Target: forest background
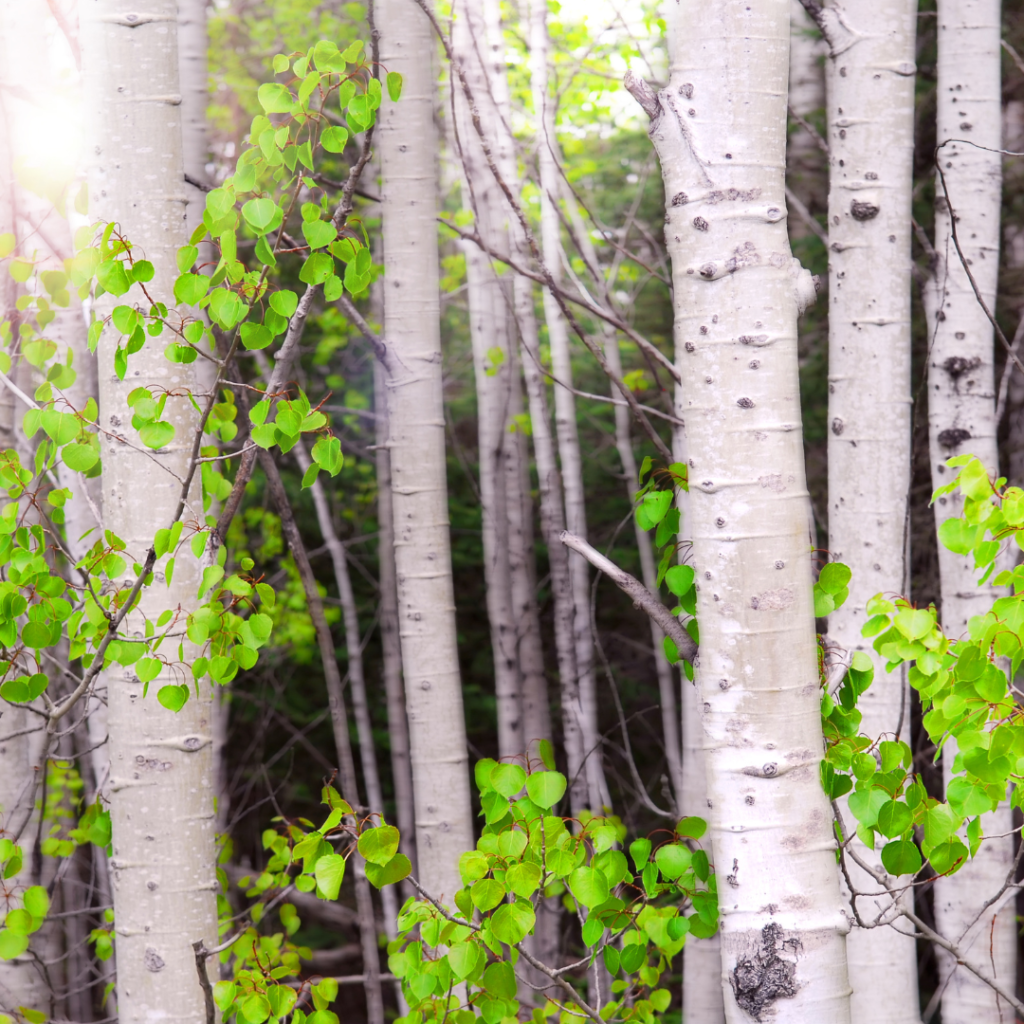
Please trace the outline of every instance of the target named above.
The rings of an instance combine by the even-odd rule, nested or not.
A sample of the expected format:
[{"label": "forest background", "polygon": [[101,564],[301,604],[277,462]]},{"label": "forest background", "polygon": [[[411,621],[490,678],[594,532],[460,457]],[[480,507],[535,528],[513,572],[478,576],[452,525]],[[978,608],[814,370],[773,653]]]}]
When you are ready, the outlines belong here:
[{"label": "forest background", "polygon": [[[585,286],[590,255],[597,253],[616,316],[672,359],[672,311],[663,228],[666,195],[644,118],[620,83],[627,68],[655,83],[666,79],[665,25],[656,3],[549,3],[550,69],[558,101],[557,122],[562,171],[576,201],[564,206],[561,232],[568,278]],[[253,558],[279,593],[271,641],[256,669],[240,671],[231,682],[219,763],[221,821],[230,838],[229,875],[234,883],[265,861],[264,832],[274,814],[317,820],[323,783],[337,768],[324,671],[305,594],[263,471],[257,466],[229,538],[234,559]],[[356,322],[334,303],[316,300],[306,325],[296,377],[315,408],[321,402],[344,453],[343,469],[324,483],[330,521],[348,567],[352,596],[340,593],[335,561],[299,464],[282,456],[278,465],[327,608],[342,672],[349,671],[352,633],[343,613],[355,612],[385,817],[398,817],[384,679],[386,655],[380,628],[381,582],[374,353]],[[441,54],[435,125],[440,140],[441,274],[447,481],[460,672],[469,760],[498,756],[498,720],[482,539],[477,396],[470,336],[465,242],[458,235],[471,227],[453,143],[450,67]],[[675,804],[654,649],[647,617],[604,578],[593,582],[592,615],[598,655],[598,728],[611,812],[632,835],[645,835],[665,824],[650,808]],[[827,170],[823,61],[817,33],[802,17],[801,103],[790,120],[790,231],[794,255],[822,282],[818,301],[805,312],[800,327],[800,388],[808,484],[819,566],[828,561],[828,335]],[[309,0],[219,0],[207,9],[209,76],[207,188],[231,175],[259,106],[257,87],[274,79],[273,55],[305,50],[324,38],[344,47],[370,35],[363,5]],[[914,177],[915,262],[910,594],[920,608],[940,599],[924,387],[929,342],[920,292],[931,256],[920,240],[933,234],[936,40],[934,3],[924,0],[918,15]],[[644,576],[632,520],[638,483],[623,464],[608,378],[590,354],[577,345],[572,360],[589,542],[629,573]],[[49,90],[60,99],[35,125],[36,152],[27,154],[36,190],[53,198],[78,171],[81,113],[76,104],[75,9],[56,0],[46,21]],[[314,951],[303,976],[337,976],[342,982],[332,1009],[349,1020],[364,1020],[362,953],[353,915],[308,909],[294,941]],[[538,144],[533,120],[526,11],[522,0],[501,5],[524,210],[538,221]],[[1024,212],[1019,158],[1004,160],[1003,239],[996,315],[1011,338],[1024,312]],[[1012,0],[1003,9],[1004,146],[1024,150],[1024,8]],[[639,401],[663,414],[650,420],[669,444],[672,382],[625,332],[619,338],[625,381]],[[1000,471],[1014,484],[1024,483],[1024,374],[1006,375],[1005,412],[999,424]],[[554,651],[557,642],[545,536],[535,529],[540,620],[555,723],[559,721]],[[93,965],[85,997],[69,982],[55,992],[56,1019],[101,1020],[105,975]],[[371,162],[360,181],[354,209],[371,240],[380,236],[378,167]],[[942,787],[915,697],[910,716],[914,766],[937,795]],[[930,943],[920,942],[918,953],[921,1006],[930,1006],[940,978]],[[358,305],[372,326],[381,326],[379,287],[374,284]],[[632,426],[635,463],[659,454]],[[302,290],[297,262],[283,262],[281,283]],[[344,153],[322,177],[342,181],[349,167]],[[600,336],[603,324],[583,311],[579,321],[587,334]],[[102,930],[99,894],[80,894]],[[356,907],[351,878],[341,889],[340,906]],[[682,1012],[678,984],[673,984],[668,1020]],[[68,754],[69,765],[90,746],[86,736]],[[1017,994],[1024,994],[1024,956],[1018,956]],[[917,911],[930,924],[929,895],[923,893]],[[2,81],[8,97],[31,83]],[[996,380],[1004,380],[1005,357],[996,351]],[[541,358],[550,370],[550,354],[542,327]],[[392,988],[384,987],[388,1013],[397,1008]],[[677,697],[687,679],[673,669]],[[352,743],[366,742],[352,722]]]}]

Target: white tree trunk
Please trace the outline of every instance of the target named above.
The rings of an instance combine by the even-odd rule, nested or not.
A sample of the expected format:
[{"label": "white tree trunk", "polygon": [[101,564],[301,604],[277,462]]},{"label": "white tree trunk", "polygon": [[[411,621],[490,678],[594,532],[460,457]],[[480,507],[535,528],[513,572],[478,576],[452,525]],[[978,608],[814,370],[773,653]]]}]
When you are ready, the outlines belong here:
[{"label": "white tree trunk", "polygon": [[[952,238],[950,206],[955,213],[959,244],[987,306],[994,311],[998,273],[1001,194],[1001,157],[997,151],[1001,145],[1000,8],[999,0],[941,0],[938,10],[937,142],[964,138],[977,145],[949,141],[937,153],[944,180],[936,178],[936,267],[925,300],[931,343],[928,372],[930,451],[934,487],[947,483],[951,472],[944,464],[950,456],[970,452],[982,460],[993,476],[998,475],[994,397],[992,328],[975,295]],[[963,947],[967,955],[1003,981],[1015,977],[1016,927],[1012,900],[994,916],[989,910],[965,936],[985,899],[1000,888],[1013,860],[1012,820],[1008,803],[981,819],[985,835],[1006,838],[984,840],[977,857],[953,876],[936,881],[935,907],[937,931]],[[971,561],[939,545],[943,629],[953,638],[965,634],[969,617],[983,613],[997,593],[991,586],[977,587]],[[945,988],[941,1006],[944,1024],[999,1020],[1008,1011],[977,978],[937,950]],[[960,501],[948,495],[935,502],[936,526],[960,511]],[[943,750],[944,777],[948,785],[956,746],[950,741]]]},{"label": "white tree trunk", "polygon": [[436,206],[436,142],[433,119],[435,42],[428,18],[406,0],[381,0],[377,14],[382,65],[403,75],[403,94],[400,103],[385,102],[380,113],[378,144],[383,166],[382,201],[385,277],[386,381],[400,627],[415,799],[419,879],[432,896],[450,902],[462,883],[456,866],[460,854],[474,846],[468,763],[457,648],[448,519],[440,336]]},{"label": "white tree trunk", "polygon": [[[401,834],[401,851],[407,855],[416,871],[414,801],[409,748],[409,732],[402,672],[394,550],[394,533],[392,489],[384,377],[379,361],[374,366],[376,426],[376,470],[378,490],[379,556],[379,581],[381,597],[380,627],[383,655],[383,678],[387,708],[392,770],[396,809],[396,822]],[[410,886],[405,886],[402,891],[407,898],[415,893]]]},{"label": "white tree trunk", "polygon": [[[507,473],[506,464],[520,452],[509,429],[512,423],[512,385],[516,367],[511,355],[511,281],[499,278],[488,256],[473,242],[463,242],[462,247],[466,259],[469,315],[477,399],[479,469],[485,585],[495,678],[499,758],[510,758],[524,753],[521,691],[511,577],[509,512],[519,494],[508,495],[508,483],[516,484],[516,472]],[[473,210],[476,230],[491,250],[508,251],[508,207],[487,163],[460,83],[452,81],[455,114],[455,160],[461,159],[463,179],[463,207]],[[492,152],[511,146],[511,136],[500,130],[501,114],[489,80],[492,61],[482,5],[477,0],[453,4],[452,51],[461,64],[476,101]]]},{"label": "white tree trunk", "polygon": [[[113,844],[112,864],[118,968],[118,1015],[125,1024],[155,1019],[196,1021],[204,1016],[204,1004],[191,943],[201,939],[213,947],[216,936],[211,692],[205,685],[176,715],[159,705],[154,694],[169,678],[159,677],[150,683],[152,694],[144,701],[141,684],[130,669],[108,672]],[[157,273],[148,288],[162,297],[172,296],[176,248],[187,241],[182,163],[175,2],[151,0],[141,14],[127,13],[113,0],[93,0],[82,12],[83,74],[90,127],[91,190],[97,215],[118,220],[125,235],[144,248]],[[162,454],[145,455],[115,439],[103,438],[103,525],[125,540],[129,551],[141,562],[156,530],[170,525],[181,484],[159,465],[183,478],[197,417],[186,398],[171,398],[165,415],[176,427],[175,439]],[[133,387],[195,388],[190,368],[167,362],[161,345],[151,344],[132,358],[129,378],[121,383],[113,372],[114,339],[109,332],[100,341],[100,416],[113,434],[133,435],[126,398]],[[192,607],[198,583],[198,564],[184,552],[178,556],[172,586],[142,593],[141,610],[154,616],[167,607]],[[128,631],[142,630],[139,613],[124,620]]]},{"label": "white tree trunk", "polygon": [[[874,685],[860,698],[861,730],[873,738],[908,738],[910,721],[909,698],[904,670],[888,672],[861,634],[867,601],[878,592],[907,593],[908,508],[911,432],[911,198],[913,173],[916,0],[850,0],[841,8],[828,9],[825,35],[832,49],[827,65],[830,166],[829,223],[829,546],[832,558],[849,566],[852,572],[847,602],[829,617],[829,636],[845,661],[861,650],[875,659]],[[853,1021],[904,1024],[920,1020],[915,941],[889,927],[862,929],[854,926],[847,940]],[[873,921],[893,906],[888,896],[856,900],[862,919]],[[879,892],[878,880],[848,859],[847,867],[858,892]],[[854,837],[860,856],[881,871],[881,841],[873,852]],[[854,821],[841,800],[848,829]]]},{"label": "white tree trunk", "polygon": [[[536,0],[530,4],[530,72],[536,132],[541,214],[541,247],[544,261],[556,284],[561,281],[561,244],[557,203],[560,190],[555,127],[555,103],[548,86],[547,4]],[[543,299],[552,364],[556,434],[565,498],[566,529],[586,540],[587,534],[582,464],[577,427],[568,328],[555,297],[545,288]],[[597,703],[593,637],[591,631],[589,565],[578,553],[570,552],[569,559],[574,607],[574,629],[581,712],[588,800],[595,813],[610,805],[610,796],[604,774],[597,720]]]},{"label": "white tree trunk", "polygon": [[813,297],[813,283],[791,257],[785,222],[784,181],[790,2],[775,0],[756,5],[734,0],[708,5],[689,0],[680,5],[681,31],[672,39],[670,85],[657,97],[634,79],[630,84],[652,117],[651,135],[661,160],[667,199],[666,239],[673,262],[676,349],[685,392],[685,429],[689,450],[691,523],[701,637],[699,684],[707,746],[709,815],[719,881],[726,1016],[730,1023],[761,1019],[768,1011],[775,1022],[850,1021],[844,918],[836,875],[831,807],[819,781],[821,734],[797,367],[796,324],[799,309]]}]

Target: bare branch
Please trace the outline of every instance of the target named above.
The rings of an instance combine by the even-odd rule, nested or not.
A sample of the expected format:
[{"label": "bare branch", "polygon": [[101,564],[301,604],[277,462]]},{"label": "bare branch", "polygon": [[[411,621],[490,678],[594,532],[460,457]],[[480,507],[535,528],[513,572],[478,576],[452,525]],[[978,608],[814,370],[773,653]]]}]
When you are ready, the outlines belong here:
[{"label": "bare branch", "polygon": [[625,593],[633,600],[635,606],[644,611],[675,643],[681,657],[692,664],[698,652],[696,643],[679,621],[644,584],[617,566],[585,541],[568,531],[563,531],[560,538],[564,545],[584,557],[597,569],[606,575]]}]

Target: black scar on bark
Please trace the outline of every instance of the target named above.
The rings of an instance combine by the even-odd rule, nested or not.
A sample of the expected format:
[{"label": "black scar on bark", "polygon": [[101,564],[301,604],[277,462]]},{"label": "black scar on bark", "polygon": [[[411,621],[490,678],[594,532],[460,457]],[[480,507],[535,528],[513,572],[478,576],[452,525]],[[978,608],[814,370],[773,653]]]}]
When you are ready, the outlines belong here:
[{"label": "black scar on bark", "polygon": [[878,215],[879,211],[879,206],[869,201],[853,200],[851,204],[851,214],[855,220],[862,221],[866,221],[872,219]]},{"label": "black scar on bark", "polygon": [[794,996],[797,992],[796,973],[796,964],[780,955],[785,952],[796,953],[802,947],[798,939],[786,939],[782,927],[773,921],[763,928],[760,942],[748,956],[740,958],[731,974],[731,982],[737,1004],[755,1021],[762,1022],[764,1013],[775,1000]]},{"label": "black scar on bark", "polygon": [[949,428],[940,432],[937,436],[937,440],[942,447],[952,450],[971,438],[970,432],[961,428]]}]

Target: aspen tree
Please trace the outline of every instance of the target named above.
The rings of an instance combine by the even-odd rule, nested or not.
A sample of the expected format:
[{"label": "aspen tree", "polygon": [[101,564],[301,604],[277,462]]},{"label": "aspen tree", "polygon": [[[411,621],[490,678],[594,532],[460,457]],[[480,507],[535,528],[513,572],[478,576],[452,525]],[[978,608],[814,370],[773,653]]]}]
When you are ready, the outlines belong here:
[{"label": "aspen tree", "polygon": [[[509,473],[508,462],[522,454],[510,429],[514,424],[513,377],[517,370],[512,354],[510,279],[500,279],[486,252],[471,242],[464,242],[470,328],[476,384],[480,491],[485,585],[495,679],[499,758],[515,757],[524,751],[521,692],[510,556],[510,510],[521,503],[518,487],[510,496],[507,484],[516,483],[522,473],[517,468]],[[471,120],[467,100],[457,81],[453,81],[455,157],[461,162],[464,207],[473,211],[476,231],[491,250],[506,251],[508,244],[508,210],[499,186],[491,172]],[[511,134],[501,131],[501,116],[489,79],[492,56],[487,43],[483,6],[479,2],[453,3],[452,51],[460,63],[479,105],[492,152],[511,145]]]},{"label": "aspen tree", "polygon": [[[562,280],[560,226],[557,206],[559,191],[558,150],[555,132],[555,103],[548,86],[548,35],[546,3],[535,0],[530,5],[530,26],[529,35],[531,88],[534,111],[541,214],[541,248],[543,259],[556,284]],[[568,328],[555,296],[545,288],[543,298],[554,381],[554,407],[557,443],[563,483],[566,526],[573,534],[586,540],[586,510],[571,363]],[[604,775],[597,722],[597,703],[593,639],[591,632],[589,566],[584,557],[570,551],[569,559],[574,607],[574,629],[582,731],[588,799],[595,814],[611,801]]]},{"label": "aspen tree", "polygon": [[[874,594],[907,592],[908,502],[910,479],[911,264],[911,198],[913,175],[916,0],[853,0],[816,12],[830,52],[826,63],[828,144],[830,154],[829,231],[829,547],[832,559],[848,566],[852,573],[846,604],[829,614],[829,638],[841,660],[872,656],[871,641],[862,638],[867,603]],[[847,944],[854,1022],[919,1022],[915,941],[898,930],[884,926],[851,930]],[[884,662],[875,657],[874,683],[860,698],[861,731],[874,738],[909,738],[909,696],[903,667],[886,673]],[[857,898],[854,905],[864,921],[898,917],[898,908],[887,895]],[[858,892],[878,893],[878,880],[850,860],[846,868]],[[881,872],[881,842],[872,850],[855,837],[860,856]],[[850,832],[855,824],[843,799],[841,805]]]},{"label": "aspen tree", "polygon": [[[983,301],[994,311],[998,273],[1001,178],[1000,0],[941,0],[938,6],[937,160],[934,270],[925,298],[930,343],[928,379],[930,457],[933,487],[938,488],[950,479],[946,459],[967,452],[979,457],[993,477],[998,476],[993,369],[993,330],[964,266],[966,261]],[[935,883],[936,930],[1000,979],[1014,978],[1016,962],[1015,913],[1012,898],[980,912],[987,893],[998,892],[1014,859],[1011,809],[1006,804],[981,818],[985,838],[976,856],[958,872]],[[970,616],[985,612],[996,593],[991,586],[978,587],[971,560],[940,545],[941,622],[948,637],[965,637]],[[1005,1011],[991,990],[939,949],[938,954],[943,983],[942,1014],[948,1024],[995,1020]],[[961,512],[959,496],[941,496],[934,506],[937,527]],[[954,740],[943,747],[943,775],[948,785],[957,748]]]},{"label": "aspen tree", "polygon": [[380,60],[384,67],[403,76],[402,101],[383,105],[379,118],[379,148],[382,164],[382,207],[384,248],[385,372],[393,496],[394,546],[399,604],[399,618],[415,800],[418,876],[426,890],[449,902],[461,885],[457,865],[460,854],[474,845],[467,752],[457,649],[448,519],[441,365],[436,208],[436,142],[433,120],[435,86],[432,27],[426,16],[405,0],[381,0],[375,19],[380,32]]},{"label": "aspen tree", "polygon": [[666,238],[673,265],[676,353],[684,387],[692,536],[701,637],[699,683],[707,751],[709,815],[719,882],[726,1020],[739,1022],[771,1015],[777,1022],[850,1021],[844,918],[836,873],[831,808],[819,780],[821,732],[797,373],[796,334],[798,312],[814,297],[814,283],[789,253],[784,195],[785,137],[790,18],[788,0],[757,4],[728,0],[718,4],[680,3],[679,17],[686,30],[672,36],[670,84],[658,95],[631,74],[626,83],[652,120],[650,133],[661,160],[666,196]]},{"label": "aspen tree", "polygon": [[[204,1004],[191,943],[202,939],[210,949],[216,944],[216,928],[211,693],[205,685],[177,714],[166,709],[151,695],[144,700],[142,685],[131,669],[108,672],[113,849],[112,866],[117,955],[118,1015],[125,1024],[161,1017],[194,1021],[204,1016]],[[82,9],[83,76],[90,127],[91,190],[95,214],[118,223],[119,229],[155,267],[151,287],[160,296],[173,294],[177,248],[186,242],[175,2],[152,0],[137,12],[127,12],[112,0],[90,0]],[[105,331],[99,343],[100,420],[110,433],[103,440],[103,523],[140,562],[157,529],[166,528],[176,508],[198,418],[184,392],[196,389],[189,367],[168,362],[159,347],[149,346],[133,358],[131,377],[122,382],[114,372],[115,338]],[[137,446],[126,396],[137,385],[172,390],[164,415],[175,427],[175,439],[158,453],[143,453]],[[162,594],[143,592],[139,609],[125,620],[126,629],[142,632],[141,613],[176,605],[187,611],[196,599],[199,564],[184,551],[179,555],[171,586]],[[190,495],[193,516],[202,508],[199,495]],[[128,299],[145,302],[137,285]],[[150,684],[153,691],[166,680],[160,676]]]}]

